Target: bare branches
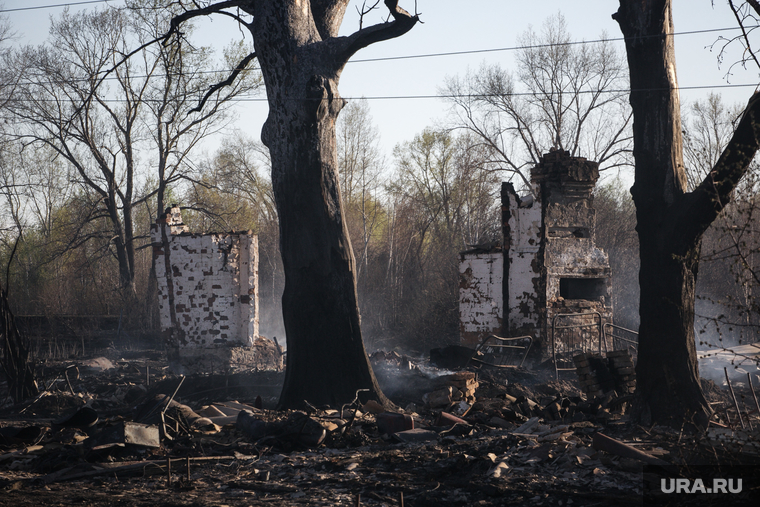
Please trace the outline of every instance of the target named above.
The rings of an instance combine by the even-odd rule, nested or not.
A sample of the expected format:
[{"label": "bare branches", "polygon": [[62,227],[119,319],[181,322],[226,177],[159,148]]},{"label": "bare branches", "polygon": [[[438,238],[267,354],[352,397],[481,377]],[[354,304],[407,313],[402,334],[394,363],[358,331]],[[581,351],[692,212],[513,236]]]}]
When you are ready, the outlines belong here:
[{"label": "bare branches", "polygon": [[174,33],[180,33],[180,26],[185,22],[197,17],[205,16],[216,13],[222,13],[226,9],[237,7],[247,13],[252,15],[252,12],[247,11],[248,2],[241,0],[226,0],[228,1],[214,2],[202,7],[195,1],[196,9],[188,10],[172,18],[170,28],[165,37],[167,38]]},{"label": "bare branches", "polygon": [[394,21],[388,23],[384,23],[361,29],[345,39],[345,48],[342,52],[343,56],[342,59],[345,63],[354,54],[358,51],[374,43],[392,39],[403,35],[412,29],[415,24],[420,21],[418,13],[413,16],[403,9],[398,6],[398,0],[385,0],[384,3],[389,10],[390,14]]},{"label": "bare branches", "polygon": [[728,5],[736,20],[741,33],[733,37],[728,38],[722,36],[718,38],[711,48],[717,45],[720,47],[717,58],[719,64],[722,64],[728,53],[728,49],[736,43],[741,46],[742,50],[741,56],[730,64],[725,77],[727,79],[732,75],[732,71],[736,65],[740,65],[745,68],[750,61],[760,68],[760,61],[752,47],[750,36],[752,32],[758,29],[760,24],[760,3],[756,0],[746,0],[740,3],[735,0],[728,0]]},{"label": "bare branches", "polygon": [[747,0],[747,2],[754,10],[759,16],[760,14],[760,3],[756,0]]},{"label": "bare branches", "polygon": [[366,0],[363,4],[361,10],[357,5],[356,9],[360,16],[359,23],[359,30],[363,27],[364,16],[372,11],[376,9],[380,2],[380,0],[377,0],[374,4],[369,7],[366,7]]},{"label": "bare branches", "polygon": [[248,65],[252,61],[256,58],[256,53],[254,52],[246,56],[235,68],[226,79],[211,86],[197,106],[190,111],[190,113],[195,112],[200,112],[203,108],[207,100],[216,92],[222,88],[232,85],[237,77]]},{"label": "bare branches", "polygon": [[760,147],[760,92],[756,92],[750,99],[742,117],[731,139],[711,171],[694,191],[686,196],[689,206],[684,208],[684,213],[691,215],[693,219],[689,221],[694,226],[689,231],[684,230],[684,234],[702,234],[731,199],[731,194],[747,171],[752,160]]},{"label": "bare branches", "polygon": [[[749,14],[740,14],[739,10],[735,5],[733,0],[728,0],[728,3],[734,15],[741,30],[743,38],[745,42],[745,50],[750,56],[743,59],[743,63],[750,59],[754,61],[756,65],[760,68],[760,62],[755,54],[752,50],[747,30],[745,26],[746,20],[750,18]],[[757,2],[746,2],[754,8],[757,6]]]},{"label": "bare branches", "polygon": [[522,169],[538,162],[540,157],[552,148],[567,150],[574,156],[584,156],[599,163],[602,170],[629,164],[625,154],[630,152],[631,113],[623,92],[615,91],[624,88],[625,66],[621,57],[610,44],[603,41],[592,46],[575,48],[566,44],[570,37],[562,16],[547,18],[540,36],[529,29],[518,41],[527,48],[517,54],[518,67],[513,74],[496,65],[485,66],[462,77],[449,78],[440,94],[453,104],[451,126],[467,129],[489,146],[493,156],[508,171],[521,176],[526,191],[531,187]]}]

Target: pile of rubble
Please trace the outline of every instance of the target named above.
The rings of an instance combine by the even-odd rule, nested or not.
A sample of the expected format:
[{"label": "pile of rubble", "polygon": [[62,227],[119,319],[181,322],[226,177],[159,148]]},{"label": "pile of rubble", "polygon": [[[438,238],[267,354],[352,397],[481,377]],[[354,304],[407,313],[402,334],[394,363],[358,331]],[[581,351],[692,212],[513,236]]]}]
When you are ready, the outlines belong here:
[{"label": "pile of rubble", "polygon": [[591,397],[599,397],[613,390],[619,393],[631,394],[635,391],[636,381],[633,361],[628,350],[607,351],[605,358],[599,354],[585,353],[575,355],[573,359],[580,384],[586,394]]},{"label": "pile of rubble", "polygon": [[[686,436],[665,428],[638,428],[628,423],[629,393],[610,391],[594,396],[574,378],[553,380],[553,372],[506,369],[446,371],[391,352],[372,357],[382,387],[400,408],[390,411],[373,402],[361,403],[359,398],[341,408],[278,412],[270,409],[272,385],[281,377],[246,377],[248,392],[236,388],[242,381],[234,376],[186,378],[167,375],[160,365],[121,360],[100,371],[64,367],[43,397],[24,407],[7,407],[0,429],[0,486],[6,490],[0,497],[0,505],[63,505],[85,501],[90,505],[228,505],[235,502],[250,505],[500,505],[508,503],[538,505],[639,504],[642,491],[641,467],[706,459],[722,443],[705,438],[686,445]],[[606,361],[619,372],[629,367],[614,355]],[[748,416],[760,428],[757,413]]]}]

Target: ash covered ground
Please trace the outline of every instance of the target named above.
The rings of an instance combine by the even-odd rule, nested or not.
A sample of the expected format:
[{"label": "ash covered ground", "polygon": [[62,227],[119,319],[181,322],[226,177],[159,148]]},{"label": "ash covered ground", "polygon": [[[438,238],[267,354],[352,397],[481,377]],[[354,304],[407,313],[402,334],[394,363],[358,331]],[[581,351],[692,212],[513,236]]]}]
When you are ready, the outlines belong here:
[{"label": "ash covered ground", "polygon": [[[177,506],[267,505],[424,506],[453,505],[642,505],[642,472],[645,464],[740,464],[757,470],[758,456],[756,432],[760,422],[747,385],[734,385],[745,419],[754,429],[741,429],[732,398],[726,388],[705,380],[704,389],[718,416],[707,434],[691,435],[666,427],[643,427],[630,422],[631,396],[612,392],[593,398],[582,390],[575,372],[563,372],[557,381],[554,369],[488,368],[441,369],[427,362],[392,353],[373,354],[372,362],[382,388],[399,409],[391,413],[360,401],[341,407],[308,407],[300,412],[273,411],[283,374],[275,372],[244,372],[183,378],[168,373],[162,352],[121,352],[111,349],[97,359],[48,362],[39,373],[46,390],[37,400],[16,406],[5,404],[0,422],[0,505],[114,505]],[[124,430],[138,424],[156,433],[125,437]]]}]

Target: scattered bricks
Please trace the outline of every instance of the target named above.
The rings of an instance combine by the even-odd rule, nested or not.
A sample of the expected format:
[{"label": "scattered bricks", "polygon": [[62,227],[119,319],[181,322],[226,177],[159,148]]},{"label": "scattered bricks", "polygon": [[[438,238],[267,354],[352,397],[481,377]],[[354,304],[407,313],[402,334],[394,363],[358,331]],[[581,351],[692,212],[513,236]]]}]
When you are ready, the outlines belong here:
[{"label": "scattered bricks", "polygon": [[432,408],[446,406],[451,403],[452,399],[453,388],[450,386],[445,386],[447,387],[423,395],[422,400],[428,406]]},{"label": "scattered bricks", "polygon": [[589,398],[602,396],[604,392],[615,390],[621,393],[629,394],[635,390],[635,368],[629,353],[627,350],[609,351],[606,358],[591,354],[580,354],[573,357],[580,386]]},{"label": "scattered bricks", "polygon": [[621,351],[613,351],[608,354],[608,361],[611,368],[618,370],[626,368],[631,368],[631,374],[634,367],[632,359],[626,349]]},{"label": "scattered bricks", "polygon": [[580,354],[573,357],[573,360],[576,367],[588,367],[589,365],[586,354]]},{"label": "scattered bricks", "polygon": [[617,356],[609,358],[610,363],[618,367],[633,367],[633,362],[630,356]]},{"label": "scattered bricks", "polygon": [[475,392],[479,385],[473,372],[462,371],[450,375],[439,377],[439,381],[441,385],[452,388],[452,400],[457,401],[463,399],[469,401],[474,401]]},{"label": "scattered bricks", "polygon": [[615,379],[615,383],[616,389],[620,392],[627,394],[634,393],[636,384],[635,369],[633,362],[627,349],[626,350],[612,351],[608,353],[609,368]]}]

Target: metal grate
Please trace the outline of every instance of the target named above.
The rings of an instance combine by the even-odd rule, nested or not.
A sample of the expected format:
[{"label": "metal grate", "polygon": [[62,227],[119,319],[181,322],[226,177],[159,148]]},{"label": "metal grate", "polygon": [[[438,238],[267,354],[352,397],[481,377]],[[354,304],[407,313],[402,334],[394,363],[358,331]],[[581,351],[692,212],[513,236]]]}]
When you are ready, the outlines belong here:
[{"label": "metal grate", "polygon": [[599,312],[585,312],[583,313],[576,313],[556,314],[552,320],[551,345],[556,378],[559,379],[559,371],[575,371],[573,356],[582,353],[597,353],[601,355],[603,348],[606,352],[606,343],[604,339],[603,318]]},{"label": "metal grate", "polygon": [[604,329],[605,345],[611,350],[627,350],[635,365],[637,360],[638,346],[638,332],[610,323],[605,323],[603,329]]},{"label": "metal grate", "polygon": [[485,365],[499,368],[522,367],[533,343],[533,338],[530,336],[508,337],[510,338],[499,337],[495,335],[489,335],[479,344],[469,362],[478,365]]}]

